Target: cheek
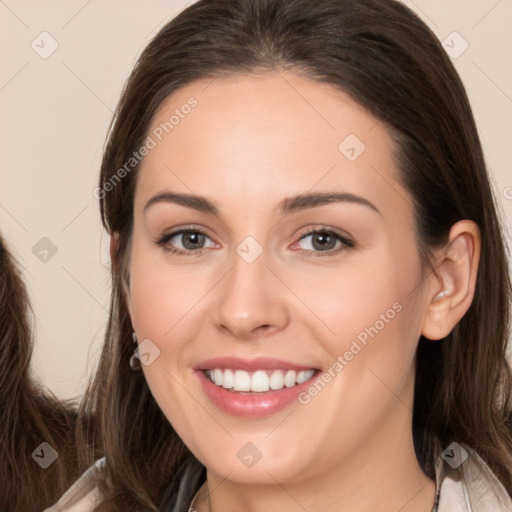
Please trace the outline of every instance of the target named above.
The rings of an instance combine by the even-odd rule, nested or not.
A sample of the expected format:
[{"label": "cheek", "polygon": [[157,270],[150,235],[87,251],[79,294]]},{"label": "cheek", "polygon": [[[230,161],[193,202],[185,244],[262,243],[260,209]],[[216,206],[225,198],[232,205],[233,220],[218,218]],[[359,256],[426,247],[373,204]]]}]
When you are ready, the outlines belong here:
[{"label": "cheek", "polygon": [[181,324],[189,324],[197,306],[207,290],[207,286],[193,265],[172,266],[165,263],[161,257],[157,259],[150,253],[146,255],[141,250],[139,254],[135,253],[132,260],[130,286],[132,309],[135,326],[140,334],[153,340],[158,344],[164,344],[170,339],[179,340],[173,333],[181,328]]},{"label": "cheek", "polygon": [[322,336],[324,347],[332,357],[332,373],[341,376],[334,385],[345,388],[338,396],[346,400],[348,395],[354,399],[353,406],[375,400],[377,407],[385,395],[391,396],[389,389],[399,390],[404,386],[412,368],[415,351],[421,330],[422,302],[420,296],[421,271],[417,254],[412,246],[407,249],[382,251],[379,257],[350,268],[350,272],[334,274],[319,287],[314,287],[312,281],[305,283],[302,291],[308,298],[308,304],[323,321]]},{"label": "cheek", "polygon": [[177,427],[180,432],[195,431],[189,423],[189,417],[182,412],[190,409],[190,395],[183,392],[189,378],[186,359],[187,347],[190,341],[200,337],[198,315],[200,311],[201,298],[207,290],[203,280],[197,279],[198,273],[192,271],[192,266],[182,266],[173,268],[169,265],[155,260],[151,261],[152,253],[145,255],[141,251],[132,258],[131,275],[131,297],[134,326],[139,336],[139,340],[150,339],[159,349],[159,355],[151,364],[142,368],[151,393],[170,423]]},{"label": "cheek", "polygon": [[403,329],[404,325],[412,326],[412,321],[420,305],[415,299],[415,288],[420,281],[420,269],[414,253],[398,255],[390,250],[360,261],[345,268],[341,267],[325,273],[324,278],[318,280],[318,275],[306,276],[294,285],[297,295],[304,298],[307,306],[324,325],[324,340],[329,340],[332,349],[345,350],[352,340],[358,339],[362,342],[375,336],[388,332],[395,331],[397,343],[411,339],[411,330],[403,332],[404,336],[398,335]]}]

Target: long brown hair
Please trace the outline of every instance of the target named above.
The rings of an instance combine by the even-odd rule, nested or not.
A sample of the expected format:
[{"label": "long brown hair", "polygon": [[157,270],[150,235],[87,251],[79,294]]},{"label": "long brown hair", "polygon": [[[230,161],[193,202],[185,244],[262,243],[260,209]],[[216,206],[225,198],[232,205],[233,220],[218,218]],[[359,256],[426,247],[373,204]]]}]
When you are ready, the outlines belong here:
[{"label": "long brown hair", "polygon": [[128,266],[133,222],[133,206],[138,166],[122,174],[117,172],[144,143],[154,112],[171,93],[195,80],[243,73],[290,70],[305,77],[337,87],[386,124],[393,139],[400,178],[414,200],[418,247],[427,266],[432,249],[447,240],[450,227],[459,220],[471,219],[479,225],[482,235],[482,250],[474,300],[462,320],[444,340],[435,343],[419,339],[413,421],[416,455],[426,474],[433,478],[433,461],[436,445],[446,447],[453,441],[466,443],[480,454],[512,495],[512,457],[511,370],[506,358],[511,291],[503,234],[469,100],[457,72],[436,36],[409,8],[393,0],[202,0],[186,8],[157,34],[140,56],[120,99],[105,147],[97,196],[105,229],[119,235],[119,244],[112,260],[112,291],[110,317],[98,371],[83,403],[84,411],[95,412],[100,423],[106,460],[106,474],[100,484],[106,500],[98,510],[184,510],[205,476],[204,467],[195,459],[158,408],[141,373],[135,374],[129,369],[132,330],[123,293],[123,284],[129,284]]},{"label": "long brown hair", "polygon": [[[78,413],[72,404],[62,402],[48,392],[44,392],[30,376],[30,366],[33,344],[31,325],[32,313],[26,288],[20,274],[22,270],[0,236],[0,431],[0,511],[38,512],[53,504],[79,475],[81,471],[78,465],[75,443],[75,431]],[[47,443],[54,452],[50,451],[43,443]],[[38,456],[43,464],[37,464]]]}]

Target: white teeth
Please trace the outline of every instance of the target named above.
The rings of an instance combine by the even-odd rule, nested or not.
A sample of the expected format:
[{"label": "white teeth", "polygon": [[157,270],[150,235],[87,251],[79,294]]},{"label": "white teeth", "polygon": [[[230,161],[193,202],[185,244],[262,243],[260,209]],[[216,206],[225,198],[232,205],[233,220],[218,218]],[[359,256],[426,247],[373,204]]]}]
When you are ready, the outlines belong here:
[{"label": "white teeth", "polygon": [[230,370],[228,369],[223,372],[223,375],[221,371],[222,381],[222,386],[227,389],[229,389],[233,388],[234,384],[234,373]]},{"label": "white teeth", "polygon": [[213,370],[213,381],[217,386],[221,386],[223,382],[223,373],[221,369],[216,368],[216,369]]},{"label": "white teeth", "polygon": [[246,372],[241,370],[236,370],[234,377],[234,384],[233,389],[237,391],[251,391],[251,379],[250,375]]},{"label": "white teeth", "polygon": [[283,388],[284,386],[284,379],[283,372],[278,370],[273,372],[270,378],[270,388],[273,390],[278,390]]},{"label": "white teeth", "polygon": [[263,371],[256,371],[251,378],[251,391],[256,392],[265,392],[269,390],[269,384],[270,380],[268,375]]},{"label": "white teeth", "polygon": [[289,370],[286,374],[284,378],[284,385],[289,388],[295,385],[296,381],[296,372],[292,370]]},{"label": "white teeth", "polygon": [[299,384],[304,382],[308,380],[312,375],[310,370],[307,371],[303,370],[304,371],[299,371],[297,374],[297,383]]},{"label": "white teeth", "polygon": [[213,383],[220,387],[236,391],[247,392],[266,392],[270,390],[279,390],[285,387],[289,388],[302,383],[310,379],[314,375],[315,369],[297,371],[291,370],[257,370],[251,374],[247,371],[215,368],[205,372]]}]

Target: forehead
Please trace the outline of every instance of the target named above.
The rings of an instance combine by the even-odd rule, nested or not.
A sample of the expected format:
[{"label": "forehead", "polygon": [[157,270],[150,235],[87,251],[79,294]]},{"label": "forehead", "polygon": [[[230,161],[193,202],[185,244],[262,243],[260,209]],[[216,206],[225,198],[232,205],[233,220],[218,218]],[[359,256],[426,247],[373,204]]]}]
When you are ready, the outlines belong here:
[{"label": "forehead", "polygon": [[396,179],[397,171],[393,158],[393,144],[385,126],[346,94],[333,86],[283,71],[257,75],[253,74],[203,80],[192,83],[176,91],[164,101],[154,116],[148,134],[155,144],[142,162],[137,187],[137,197],[148,197],[165,189],[170,189],[207,196],[221,194],[223,200],[237,202],[258,201],[277,202],[285,195],[299,194],[315,188],[323,190],[345,190],[351,193],[371,196],[381,202],[396,194],[400,187]]}]

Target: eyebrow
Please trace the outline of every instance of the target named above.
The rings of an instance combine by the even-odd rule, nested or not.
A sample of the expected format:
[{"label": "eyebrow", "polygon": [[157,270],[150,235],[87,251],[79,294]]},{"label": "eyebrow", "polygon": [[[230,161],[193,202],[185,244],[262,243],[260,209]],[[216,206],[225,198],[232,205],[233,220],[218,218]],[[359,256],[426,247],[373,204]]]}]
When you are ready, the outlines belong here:
[{"label": "eyebrow", "polygon": [[[367,207],[379,214],[382,215],[376,206],[365,198],[350,193],[328,192],[322,193],[310,193],[297,195],[292,197],[286,198],[278,204],[277,210],[282,215],[287,215],[312,208],[336,202],[348,203],[362,205]],[[144,207],[144,212],[153,205],[159,203],[172,203],[196,210],[202,213],[219,216],[219,209],[214,202],[202,196],[170,192],[163,192],[154,196],[148,201]]]}]

